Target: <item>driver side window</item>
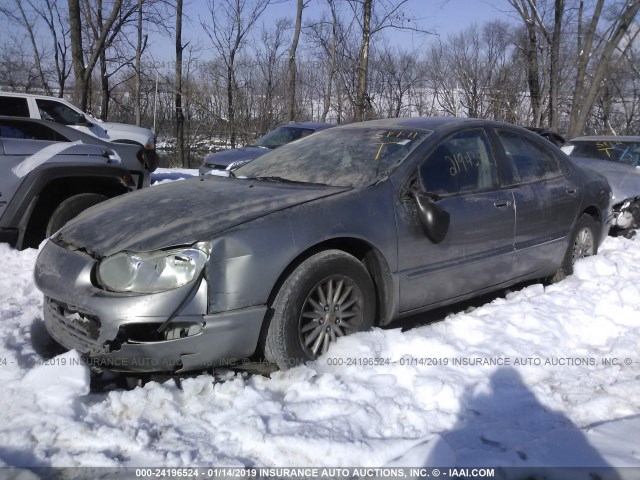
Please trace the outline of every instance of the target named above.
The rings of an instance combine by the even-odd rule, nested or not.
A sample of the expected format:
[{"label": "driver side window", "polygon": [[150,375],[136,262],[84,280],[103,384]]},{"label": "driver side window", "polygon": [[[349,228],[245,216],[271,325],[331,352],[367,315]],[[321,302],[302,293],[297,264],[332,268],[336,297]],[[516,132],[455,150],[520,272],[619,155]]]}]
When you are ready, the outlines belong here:
[{"label": "driver side window", "polygon": [[482,128],[463,131],[455,134],[442,141],[423,163],[420,168],[420,177],[425,191],[439,195],[449,195],[461,193],[489,190],[496,186],[496,168],[486,134]]},{"label": "driver side window", "polygon": [[42,119],[56,122],[65,125],[76,125],[85,118],[72,109],[59,102],[50,100],[36,99],[36,103],[41,117]]}]

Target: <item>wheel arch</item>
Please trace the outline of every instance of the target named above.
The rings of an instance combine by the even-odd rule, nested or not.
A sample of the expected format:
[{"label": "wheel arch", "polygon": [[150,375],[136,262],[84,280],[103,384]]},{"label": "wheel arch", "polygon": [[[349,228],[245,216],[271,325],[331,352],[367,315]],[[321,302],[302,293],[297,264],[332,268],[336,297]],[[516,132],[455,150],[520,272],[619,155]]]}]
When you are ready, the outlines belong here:
[{"label": "wheel arch", "polygon": [[23,237],[20,247],[37,246],[42,241],[48,220],[57,207],[65,200],[75,195],[83,193],[94,193],[103,195],[110,198],[125,193],[129,191],[117,177],[86,176],[81,175],[77,176],[64,176],[52,179],[39,190],[33,207],[26,218]]},{"label": "wheel arch", "polygon": [[[397,302],[392,275],[387,262],[383,255],[377,248],[361,238],[353,237],[337,237],[322,241],[309,247],[296,256],[283,270],[274,285],[268,297],[268,305],[272,304],[285,281],[298,266],[307,259],[320,252],[328,250],[339,250],[351,255],[363,263],[370,275],[374,285],[376,300],[376,317],[373,325],[386,325],[393,319],[395,308]],[[271,314],[269,309],[262,324],[259,345],[263,343],[271,318]]]}]

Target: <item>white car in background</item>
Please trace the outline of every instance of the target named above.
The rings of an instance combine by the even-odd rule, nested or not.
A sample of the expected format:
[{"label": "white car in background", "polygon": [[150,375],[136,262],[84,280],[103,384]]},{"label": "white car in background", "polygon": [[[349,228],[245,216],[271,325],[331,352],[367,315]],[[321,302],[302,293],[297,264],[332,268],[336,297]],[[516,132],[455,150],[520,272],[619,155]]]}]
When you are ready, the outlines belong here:
[{"label": "white car in background", "polygon": [[144,148],[144,158],[151,172],[156,169],[158,162],[158,158],[155,148],[155,136],[152,130],[134,125],[101,121],[82,111],[75,106],[61,98],[39,95],[9,92],[0,92],[0,115],[31,118],[51,121],[65,125],[110,142],[140,145]]}]

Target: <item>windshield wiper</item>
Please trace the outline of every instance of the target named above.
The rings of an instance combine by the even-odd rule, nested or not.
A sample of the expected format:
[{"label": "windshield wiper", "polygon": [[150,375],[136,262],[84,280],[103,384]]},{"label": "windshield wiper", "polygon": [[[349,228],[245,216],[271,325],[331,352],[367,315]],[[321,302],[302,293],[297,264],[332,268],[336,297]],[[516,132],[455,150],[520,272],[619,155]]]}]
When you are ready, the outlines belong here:
[{"label": "windshield wiper", "polygon": [[329,186],[328,184],[322,183],[302,181],[289,179],[283,177],[277,176],[258,176],[254,177],[249,177],[250,180],[269,181],[281,183],[299,184],[310,185]]}]

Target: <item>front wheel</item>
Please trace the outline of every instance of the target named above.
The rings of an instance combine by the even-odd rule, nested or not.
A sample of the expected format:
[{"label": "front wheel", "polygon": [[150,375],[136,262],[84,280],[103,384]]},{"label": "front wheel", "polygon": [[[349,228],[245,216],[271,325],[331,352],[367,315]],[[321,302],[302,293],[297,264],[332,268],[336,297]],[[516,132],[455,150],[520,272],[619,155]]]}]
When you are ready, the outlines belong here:
[{"label": "front wheel", "polygon": [[109,199],[106,196],[93,193],[82,193],[70,197],[65,200],[55,209],[50,218],[46,230],[46,237],[49,237],[72,219],[88,208]]},{"label": "front wheel", "polygon": [[375,315],[375,292],[372,280],[364,265],[354,257],[339,250],[328,250],[314,255],[303,262],[294,270],[284,282],[271,307],[272,316],[265,340],[264,351],[266,359],[284,370],[305,361],[312,360],[327,351],[330,345],[342,336],[371,328]]},{"label": "front wheel", "polygon": [[562,280],[573,273],[573,266],[577,260],[588,256],[595,255],[598,249],[597,236],[598,229],[596,221],[589,214],[582,214],[576,223],[572,232],[569,245],[561,266],[550,280],[554,283]]}]

